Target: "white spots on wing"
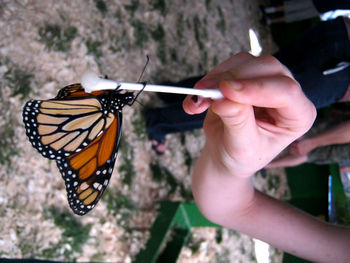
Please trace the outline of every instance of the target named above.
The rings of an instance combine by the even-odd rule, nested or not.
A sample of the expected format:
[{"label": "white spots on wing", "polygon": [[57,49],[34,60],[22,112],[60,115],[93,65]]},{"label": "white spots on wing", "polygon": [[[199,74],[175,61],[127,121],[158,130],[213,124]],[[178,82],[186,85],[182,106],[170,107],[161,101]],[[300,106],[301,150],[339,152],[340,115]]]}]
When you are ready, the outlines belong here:
[{"label": "white spots on wing", "polygon": [[[59,150],[57,151],[49,146],[41,144],[41,137],[38,133],[37,121],[36,119],[38,115],[38,107],[40,107],[40,101],[29,101],[25,107],[23,114],[23,119],[25,122],[25,127],[27,134],[30,139],[33,146],[44,156],[56,160],[58,168],[65,182],[69,204],[75,213],[82,215],[87,213],[87,212],[95,207],[96,202],[94,201],[95,204],[85,205],[83,204],[83,200],[79,200],[79,194],[76,193],[78,186],[78,189],[84,190],[84,188],[92,187],[96,191],[102,191],[109,183],[109,179],[113,171],[113,167],[111,167],[117,156],[115,152],[104,165],[99,166],[95,173],[95,179],[98,179],[98,182],[89,181],[89,184],[79,181],[77,171],[71,168],[68,157],[77,152],[81,151],[88,146],[91,140],[86,138],[82,143],[80,147],[74,151],[68,152]],[[101,99],[106,107],[110,108],[101,108],[102,112],[107,115],[122,108],[129,98],[124,96],[119,98],[115,97],[110,101],[110,97]],[[100,130],[95,138],[102,135],[104,130]],[[107,121],[104,118],[104,123]]]}]

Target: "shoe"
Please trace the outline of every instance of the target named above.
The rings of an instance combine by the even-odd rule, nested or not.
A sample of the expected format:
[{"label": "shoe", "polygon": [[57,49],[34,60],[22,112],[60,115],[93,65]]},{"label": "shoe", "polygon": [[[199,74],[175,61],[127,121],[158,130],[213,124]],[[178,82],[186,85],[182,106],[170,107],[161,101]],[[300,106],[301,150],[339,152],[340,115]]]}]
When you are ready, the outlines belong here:
[{"label": "shoe", "polygon": [[165,141],[158,141],[154,139],[151,140],[152,148],[156,153],[158,155],[163,155],[167,149],[166,144],[165,146]]}]

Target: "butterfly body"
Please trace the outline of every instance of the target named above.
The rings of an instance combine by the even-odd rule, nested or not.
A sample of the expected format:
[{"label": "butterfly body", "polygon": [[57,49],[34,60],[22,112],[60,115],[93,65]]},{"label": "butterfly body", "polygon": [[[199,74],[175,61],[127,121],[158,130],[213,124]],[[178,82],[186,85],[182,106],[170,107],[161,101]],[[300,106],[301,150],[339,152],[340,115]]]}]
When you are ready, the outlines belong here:
[{"label": "butterfly body", "polygon": [[60,90],[55,98],[48,100],[29,100],[23,108],[23,119],[28,137],[33,147],[37,149],[45,158],[56,160],[58,168],[65,182],[69,204],[75,214],[83,215],[93,209],[101,197],[109,182],[114,166],[120,141],[122,121],[122,110],[125,105],[131,105],[135,99],[133,93],[122,93],[118,90],[98,91],[91,93],[85,93],[80,84],[73,84]]}]

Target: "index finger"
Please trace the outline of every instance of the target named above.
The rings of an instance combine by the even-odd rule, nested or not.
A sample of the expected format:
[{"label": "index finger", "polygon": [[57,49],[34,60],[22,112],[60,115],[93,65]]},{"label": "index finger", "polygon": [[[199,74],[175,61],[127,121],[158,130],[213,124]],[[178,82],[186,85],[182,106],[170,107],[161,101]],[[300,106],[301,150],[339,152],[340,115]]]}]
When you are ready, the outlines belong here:
[{"label": "index finger", "polygon": [[304,94],[299,84],[293,79],[287,76],[276,76],[272,77],[264,77],[245,80],[233,81],[224,81],[220,82],[220,90],[227,99],[243,104],[270,109],[275,109],[273,117],[277,119],[280,125],[287,127],[295,127],[292,125],[305,126],[311,126],[316,116],[316,109],[312,103]]}]

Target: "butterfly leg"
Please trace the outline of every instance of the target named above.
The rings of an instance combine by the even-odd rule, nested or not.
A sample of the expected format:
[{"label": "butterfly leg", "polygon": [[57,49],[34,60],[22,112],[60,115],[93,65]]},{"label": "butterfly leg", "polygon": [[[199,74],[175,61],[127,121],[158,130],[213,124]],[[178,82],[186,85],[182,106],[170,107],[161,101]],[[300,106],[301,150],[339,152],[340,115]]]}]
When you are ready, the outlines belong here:
[{"label": "butterfly leg", "polygon": [[138,97],[143,91],[147,84],[147,82],[140,82],[143,84],[143,88],[139,91],[137,93],[134,97],[131,102],[128,103],[129,106],[133,105],[135,101],[136,101]]}]

